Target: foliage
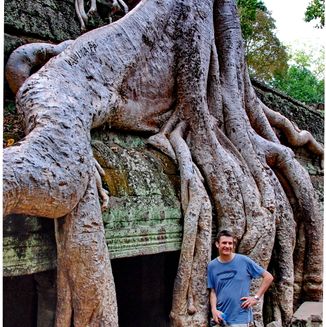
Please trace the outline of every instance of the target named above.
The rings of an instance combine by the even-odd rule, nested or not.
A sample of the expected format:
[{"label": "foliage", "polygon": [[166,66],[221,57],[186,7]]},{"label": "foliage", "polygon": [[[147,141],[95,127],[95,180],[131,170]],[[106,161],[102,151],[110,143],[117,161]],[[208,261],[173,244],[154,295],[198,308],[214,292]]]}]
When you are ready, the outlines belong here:
[{"label": "foliage", "polygon": [[324,27],[325,15],[325,0],[311,0],[311,1],[308,6],[305,13],[305,22],[309,22],[313,20],[317,20],[318,22],[319,23],[315,26],[318,28],[322,28]]},{"label": "foliage", "polygon": [[324,103],[324,80],[319,80],[315,77],[313,73],[305,67],[298,65],[292,65],[285,76],[277,75],[272,83],[274,87],[284,92],[290,96],[305,103]]},{"label": "foliage", "polygon": [[257,10],[259,10],[266,11],[267,9],[263,2],[260,0],[237,0],[238,14],[239,12],[242,33],[244,40],[246,40],[252,36],[253,32],[253,24],[256,20],[256,16]]},{"label": "foliage", "polygon": [[316,49],[308,49],[306,46],[305,49],[293,50],[290,47],[290,66],[286,74],[283,75],[277,74],[272,83],[274,87],[299,100],[305,103],[324,103],[324,60],[323,62],[324,54],[324,48]]},{"label": "foliage", "polygon": [[289,50],[292,63],[297,63],[297,64],[310,70],[317,79],[320,80],[324,79],[324,72],[325,66],[324,61],[325,55],[324,46],[314,46],[310,44],[305,44],[300,48],[296,49],[290,48]]},{"label": "foliage", "polygon": [[279,40],[274,32],[276,28],[274,20],[269,12],[258,9],[256,15],[256,19],[253,23],[252,28],[252,35],[245,40],[246,56],[250,74],[257,79],[267,82],[271,81],[275,75],[281,75],[286,73],[288,67],[287,63],[288,57],[285,46]]}]

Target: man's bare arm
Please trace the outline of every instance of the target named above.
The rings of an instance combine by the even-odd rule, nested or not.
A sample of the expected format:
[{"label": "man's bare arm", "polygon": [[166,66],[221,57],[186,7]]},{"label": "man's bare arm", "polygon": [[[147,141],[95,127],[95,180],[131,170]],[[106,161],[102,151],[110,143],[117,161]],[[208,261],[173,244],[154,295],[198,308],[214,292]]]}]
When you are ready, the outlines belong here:
[{"label": "man's bare arm", "polygon": [[210,301],[211,310],[214,321],[218,323],[219,322],[222,320],[221,316],[222,312],[216,309],[217,305],[217,297],[214,289],[210,289],[210,293],[209,297]]},{"label": "man's bare arm", "polygon": [[260,299],[264,294],[267,290],[271,284],[274,278],[268,271],[265,271],[262,275],[263,279],[261,284],[255,296],[253,297],[242,297],[241,300],[243,302],[241,306],[244,308],[248,308],[253,306],[253,305],[257,304]]},{"label": "man's bare arm", "polygon": [[262,276],[263,278],[263,280],[256,294],[257,297],[261,298],[267,290],[271,284],[274,278],[268,271],[265,271]]}]

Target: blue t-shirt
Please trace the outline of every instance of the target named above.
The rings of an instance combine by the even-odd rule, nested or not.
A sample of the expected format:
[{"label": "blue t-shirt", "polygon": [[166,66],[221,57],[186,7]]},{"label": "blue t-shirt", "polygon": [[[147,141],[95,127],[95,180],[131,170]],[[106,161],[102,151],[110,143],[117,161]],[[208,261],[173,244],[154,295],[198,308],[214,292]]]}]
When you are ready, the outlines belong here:
[{"label": "blue t-shirt", "polygon": [[241,298],[250,296],[251,279],[261,277],[265,270],[248,257],[240,254],[235,254],[234,258],[230,262],[223,263],[215,259],[210,262],[208,266],[208,288],[214,288],[217,298],[217,310],[224,312],[228,316],[226,320],[228,324],[244,324],[252,321],[252,310],[241,308]]}]

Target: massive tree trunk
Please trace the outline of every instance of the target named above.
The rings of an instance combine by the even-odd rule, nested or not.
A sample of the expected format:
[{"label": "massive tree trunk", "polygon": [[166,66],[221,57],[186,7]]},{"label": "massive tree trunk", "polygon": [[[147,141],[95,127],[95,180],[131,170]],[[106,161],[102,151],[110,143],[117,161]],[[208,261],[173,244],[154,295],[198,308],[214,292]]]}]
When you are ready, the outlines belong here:
[{"label": "massive tree trunk", "polygon": [[[38,71],[26,80],[17,93],[17,107],[25,117],[27,138],[4,151],[4,214],[21,213],[56,219],[56,229],[58,256],[58,303],[56,325],[61,327],[70,326],[72,320],[76,326],[118,326],[114,284],[109,257],[105,242],[98,192],[98,175],[90,144],[90,129],[107,123],[111,128],[150,133],[149,142],[171,157],[178,164],[181,177],[181,199],[184,216],[184,235],[178,271],[175,282],[171,322],[172,326],[207,326],[208,300],[206,285],[206,266],[210,259],[212,216],[216,217],[216,226],[231,229],[236,233],[239,252],[249,255],[266,269],[272,260],[278,263],[275,283],[274,318],[287,325],[293,313],[293,300],[321,300],[322,234],[322,223],[308,174],[297,162],[291,149],[281,144],[274,129],[281,129],[293,146],[307,146],[315,154],[322,155],[322,147],[307,133],[293,129],[291,123],[259,101],[250,82],[245,62],[239,21],[234,0],[143,0],[133,11],[117,22],[82,35]],[[305,240],[301,260],[294,262],[293,255],[297,236]],[[262,326],[261,307],[256,309],[257,324]],[[293,207],[300,209],[294,218]],[[13,63],[7,74],[15,70]]]}]

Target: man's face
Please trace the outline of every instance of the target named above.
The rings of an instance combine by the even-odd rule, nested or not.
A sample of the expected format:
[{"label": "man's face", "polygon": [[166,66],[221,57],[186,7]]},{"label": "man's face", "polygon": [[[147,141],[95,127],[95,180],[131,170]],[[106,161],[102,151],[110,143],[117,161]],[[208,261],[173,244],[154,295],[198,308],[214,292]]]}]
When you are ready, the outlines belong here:
[{"label": "man's face", "polygon": [[220,241],[215,243],[219,251],[219,254],[223,256],[227,256],[232,254],[234,247],[234,242],[233,237],[225,236],[221,236]]}]

